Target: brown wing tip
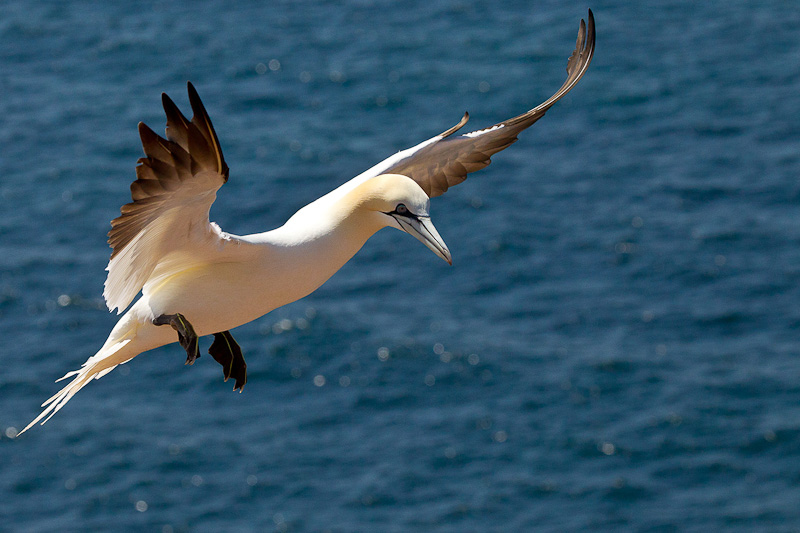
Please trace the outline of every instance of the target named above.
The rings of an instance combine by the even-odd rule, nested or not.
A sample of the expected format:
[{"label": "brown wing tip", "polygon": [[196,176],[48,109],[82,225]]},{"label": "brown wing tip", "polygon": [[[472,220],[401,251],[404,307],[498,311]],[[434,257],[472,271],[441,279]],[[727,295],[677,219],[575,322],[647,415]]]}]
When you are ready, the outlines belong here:
[{"label": "brown wing tip", "polygon": [[162,105],[165,111],[166,117],[167,115],[168,122],[173,119],[178,119],[182,125],[186,125],[188,121],[174,102],[166,93],[162,92]]},{"label": "brown wing tip", "polygon": [[588,24],[581,18],[575,48],[567,63],[567,72],[571,75],[576,67],[585,69],[591,61],[593,55],[595,43],[595,24],[593,12],[589,8],[588,15]]},{"label": "brown wing tip", "polygon": [[217,169],[227,182],[229,174],[229,169],[224,159],[219,141],[209,116],[196,90],[191,81],[187,81],[187,87],[190,104],[194,115],[192,121],[198,128],[211,145],[216,157],[217,163]]},{"label": "brown wing tip", "polygon": [[138,124],[138,130],[140,137],[145,138],[143,137],[157,136],[153,130],[143,122],[140,121]]},{"label": "brown wing tip", "polygon": [[466,110],[463,116],[459,123],[442,133],[439,137],[445,138],[451,135],[457,131],[467,123],[469,119],[469,114]]},{"label": "brown wing tip", "polygon": [[187,81],[187,87],[190,104],[195,117],[201,117],[208,120],[208,114],[200,98],[198,93],[193,85],[190,81]]},{"label": "brown wing tip", "polygon": [[[586,63],[586,67],[591,61],[591,56],[593,55],[595,44],[595,21],[593,13],[590,8],[588,11],[588,22],[585,41],[583,49],[589,56],[589,57]],[[584,23],[583,18],[581,22],[582,26]]]}]

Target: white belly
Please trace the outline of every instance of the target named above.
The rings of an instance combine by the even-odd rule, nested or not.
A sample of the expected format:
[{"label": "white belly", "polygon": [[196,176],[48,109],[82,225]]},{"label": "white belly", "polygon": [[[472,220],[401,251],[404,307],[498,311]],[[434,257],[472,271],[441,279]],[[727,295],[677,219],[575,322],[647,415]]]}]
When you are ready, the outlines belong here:
[{"label": "white belly", "polygon": [[368,236],[366,232],[357,239],[341,239],[332,234],[299,246],[236,246],[225,249],[224,256],[208,257],[174,273],[165,273],[145,285],[144,294],[131,310],[145,331],[139,331],[154,343],[164,344],[177,340],[173,331],[168,337],[163,331],[172,328],[154,327],[159,331],[151,331],[150,323],[153,318],[166,314],[181,313],[192,324],[197,334],[202,336],[232,329],[256,319],[277,308],[302,298],[318,288],[347,262],[361,246]]}]

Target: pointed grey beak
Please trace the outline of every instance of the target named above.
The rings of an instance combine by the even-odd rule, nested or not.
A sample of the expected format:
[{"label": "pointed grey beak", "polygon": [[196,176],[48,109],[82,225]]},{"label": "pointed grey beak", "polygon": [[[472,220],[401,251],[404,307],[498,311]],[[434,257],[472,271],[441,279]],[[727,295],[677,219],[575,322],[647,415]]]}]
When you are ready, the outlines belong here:
[{"label": "pointed grey beak", "polygon": [[415,218],[400,216],[395,216],[402,229],[416,238],[441,258],[445,260],[448,264],[452,265],[452,259],[449,250],[436,229],[431,222],[430,217],[422,216]]}]

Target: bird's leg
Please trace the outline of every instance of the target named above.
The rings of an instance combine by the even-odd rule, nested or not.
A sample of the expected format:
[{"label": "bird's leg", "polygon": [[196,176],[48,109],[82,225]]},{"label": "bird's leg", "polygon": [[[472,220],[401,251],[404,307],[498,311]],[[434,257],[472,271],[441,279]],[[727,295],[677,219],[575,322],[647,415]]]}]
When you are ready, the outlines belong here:
[{"label": "bird's leg", "polygon": [[209,349],[209,353],[216,361],[222,365],[225,381],[231,377],[235,378],[234,391],[239,390],[240,393],[247,381],[246,368],[247,366],[239,346],[228,330],[214,334],[214,340]]},{"label": "bird's leg", "polygon": [[186,365],[192,365],[197,358],[200,357],[199,348],[199,339],[190,322],[181,314],[177,313],[172,315],[161,315],[153,320],[153,324],[157,326],[168,325],[172,327],[178,334],[178,339],[181,346],[186,350],[187,356]]}]

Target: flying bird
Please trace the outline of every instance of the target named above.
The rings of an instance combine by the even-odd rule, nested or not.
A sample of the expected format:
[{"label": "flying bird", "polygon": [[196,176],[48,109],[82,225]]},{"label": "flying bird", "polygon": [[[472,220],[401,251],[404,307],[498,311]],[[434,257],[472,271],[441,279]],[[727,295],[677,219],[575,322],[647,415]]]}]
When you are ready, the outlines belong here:
[{"label": "flying bird", "polygon": [[[377,230],[390,226],[410,234],[451,265],[451,254],[431,221],[428,201],[465,180],[468,174],[488,166],[492,155],[515,143],[518,134],[536,122],[581,79],[591,62],[595,46],[594,18],[590,9],[587,24],[581,19],[575,50],[568,60],[566,81],[553,96],[531,110],[487,128],[455,136],[468,119],[466,113],[457,125],[411,148],[399,152],[300,209],[283,226],[267,232],[242,236],[227,233],[208,219],[217,191],[228,181],[229,171],[216,132],[195,88],[188,82],[188,94],[193,116],[189,121],[166,94],[161,95],[166,117],[166,139],[141,122],[138,127],[145,155],[136,165],[136,179],[131,186],[132,202],[121,207],[121,215],[112,221],[108,241],[112,250],[103,294],[109,309],[120,314],[126,310],[99,351],[76,370],[64,375],[70,382],[42,405],[44,409],[20,434],[40,421],[46,422],[92,379],[98,379],[147,350],[178,341],[186,351],[188,365],[200,356],[199,336],[214,335],[209,352],[223,368],[224,379],[234,378],[234,390],[241,391],[247,380],[246,362],[230,331],[313,292],[343,266]],[[141,290],[141,297],[130,305]]]}]

